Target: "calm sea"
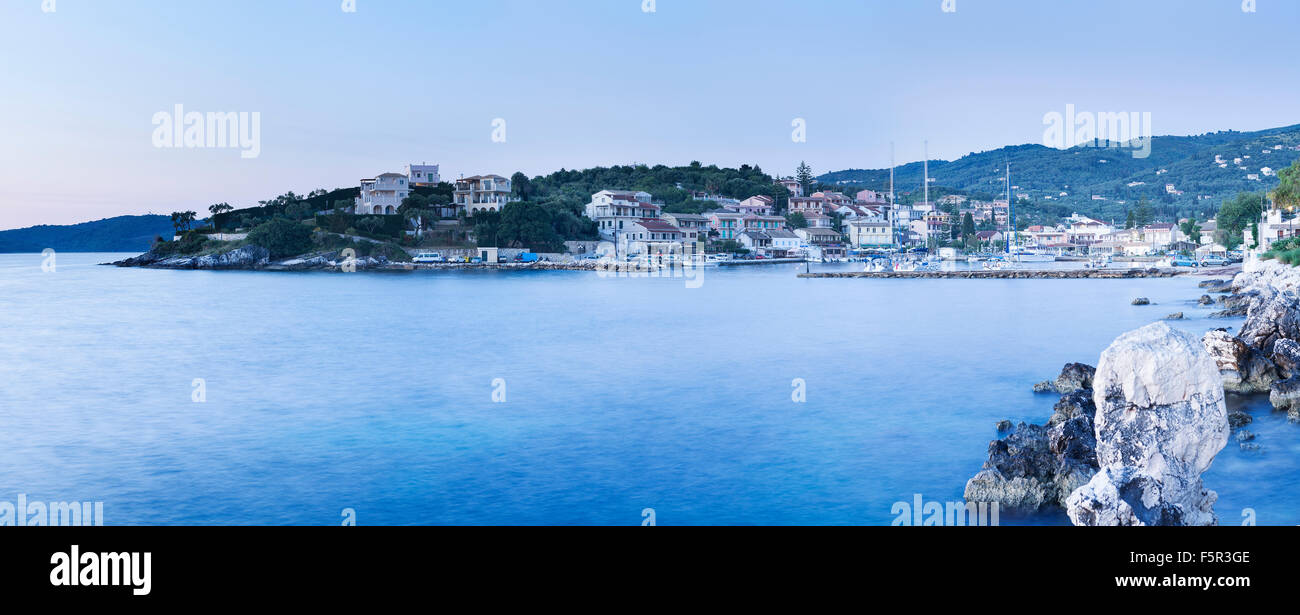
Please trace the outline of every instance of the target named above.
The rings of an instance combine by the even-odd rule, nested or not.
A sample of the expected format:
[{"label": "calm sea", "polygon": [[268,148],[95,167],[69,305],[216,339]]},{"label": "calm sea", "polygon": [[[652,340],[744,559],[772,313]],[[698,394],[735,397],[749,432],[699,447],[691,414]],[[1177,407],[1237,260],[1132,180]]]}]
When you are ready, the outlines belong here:
[{"label": "calm sea", "polygon": [[[890,524],[894,502],[960,500],[965,481],[979,470],[998,420],[1045,422],[1056,397],[1032,395],[1031,387],[1073,360],[1092,364],[1115,336],[1181,310],[1190,319],[1177,325],[1198,333],[1240,322],[1207,320],[1194,280],[800,280],[803,264],[708,270],[697,289],[678,279],[603,279],[588,271],[379,274],[176,272],[95,266],[125,255],[59,254],[56,272],[42,272],[40,255],[0,255],[0,501],[103,501],[107,524],[339,524],[344,509],[353,509],[358,524],[642,524],[644,509],[654,509],[657,524]],[[1239,524],[1243,508],[1255,509],[1259,524],[1300,524],[1300,428],[1270,414],[1267,400],[1232,400],[1252,411],[1262,452],[1247,453],[1230,443],[1206,477],[1224,524]],[[1003,523],[1061,523],[1064,516],[1010,519]],[[1135,296],[1148,296],[1156,306],[1130,307]],[[807,402],[791,401],[800,382]]]}]

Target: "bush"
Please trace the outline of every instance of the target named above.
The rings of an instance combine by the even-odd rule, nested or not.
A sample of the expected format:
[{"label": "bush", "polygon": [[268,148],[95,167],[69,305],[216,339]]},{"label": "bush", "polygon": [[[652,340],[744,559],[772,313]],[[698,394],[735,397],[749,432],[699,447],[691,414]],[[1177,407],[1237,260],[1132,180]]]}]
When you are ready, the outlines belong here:
[{"label": "bush", "polygon": [[171,241],[161,240],[154,244],[152,251],[157,254],[162,255],[190,255],[199,253],[203,250],[205,244],[208,240],[206,236],[201,234],[196,231],[187,231],[179,241]]},{"label": "bush", "polygon": [[300,223],[277,217],[252,229],[248,234],[247,243],[267,249],[273,258],[282,258],[299,255],[309,251],[312,247],[312,232],[308,227]]}]

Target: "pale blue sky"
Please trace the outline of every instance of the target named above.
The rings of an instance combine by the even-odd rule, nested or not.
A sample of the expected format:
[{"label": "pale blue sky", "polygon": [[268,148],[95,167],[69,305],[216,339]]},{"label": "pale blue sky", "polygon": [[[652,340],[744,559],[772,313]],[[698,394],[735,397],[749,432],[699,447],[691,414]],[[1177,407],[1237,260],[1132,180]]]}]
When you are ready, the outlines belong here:
[{"label": "pale blue sky", "polygon": [[[1152,112],[1155,134],[1191,134],[1224,129],[1253,130],[1300,123],[1300,83],[1294,61],[1300,1],[1258,0],[1256,14],[1243,13],[1240,0],[956,0],[956,13],[943,13],[941,0],[658,0],[656,13],[643,13],[641,0],[356,0],[357,13],[344,13],[338,0],[56,0],[55,13],[42,13],[40,0],[0,0],[0,228],[69,223],[122,214],[196,209],[224,200],[241,207],[288,190],[343,187],[410,161],[440,163],[445,179],[474,173],[529,173],[623,163],[757,163],[770,172],[790,173],[801,159],[818,171],[888,166],[890,141],[896,141],[899,163],[920,159],[925,138],[935,159],[1043,139],[1043,114],[1074,104],[1079,110]],[[261,156],[247,161],[236,150],[158,149],[151,144],[153,115],[181,102],[188,111],[260,111]],[[807,143],[790,140],[793,118],[807,119]],[[507,143],[491,142],[493,118],[507,120]]]}]

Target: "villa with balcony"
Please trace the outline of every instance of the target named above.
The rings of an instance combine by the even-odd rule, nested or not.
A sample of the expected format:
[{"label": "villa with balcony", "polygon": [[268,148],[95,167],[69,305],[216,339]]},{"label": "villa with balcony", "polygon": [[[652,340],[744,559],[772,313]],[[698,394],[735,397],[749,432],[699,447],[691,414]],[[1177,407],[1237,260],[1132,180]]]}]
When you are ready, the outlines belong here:
[{"label": "villa with balcony", "polygon": [[354,213],[358,215],[396,215],[402,203],[410,194],[410,188],[407,176],[399,173],[384,173],[372,179],[362,179],[360,187],[360,194],[355,200]]},{"label": "villa with balcony", "polygon": [[456,180],[453,201],[457,209],[463,210],[467,216],[472,216],[476,213],[490,211],[499,211],[507,204],[513,201],[511,181],[499,175],[491,174],[464,178]]},{"label": "villa with balcony", "polygon": [[622,232],[630,230],[632,223],[645,219],[656,219],[660,217],[661,208],[651,202],[652,194],[641,192],[604,190],[593,195],[592,200],[586,207],[585,212],[587,217],[597,222],[598,229],[602,238],[608,240],[613,240]]}]

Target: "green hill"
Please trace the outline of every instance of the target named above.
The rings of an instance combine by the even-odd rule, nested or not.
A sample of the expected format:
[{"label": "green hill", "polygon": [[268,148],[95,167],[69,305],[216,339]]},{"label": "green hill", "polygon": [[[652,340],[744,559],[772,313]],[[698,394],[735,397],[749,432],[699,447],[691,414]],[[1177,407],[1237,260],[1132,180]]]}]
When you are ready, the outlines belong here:
[{"label": "green hill", "polygon": [[[930,161],[931,185],[988,197],[1004,195],[1003,175],[1006,163],[1011,162],[1012,184],[1019,187],[1015,192],[1051,209],[1077,212],[1099,218],[1123,218],[1128,209],[1145,197],[1161,219],[1192,215],[1204,216],[1216,210],[1223,201],[1241,192],[1261,192],[1277,187],[1278,178],[1261,176],[1259,181],[1247,180],[1247,174],[1260,174],[1261,167],[1270,167],[1275,173],[1300,158],[1300,125],[1254,132],[1225,131],[1194,136],[1159,136],[1153,138],[1149,158],[1133,158],[1132,150],[1083,147],[1061,150],[1038,145],[1020,145],[971,154],[954,161]],[[887,190],[890,169],[836,171],[817,178],[824,183]],[[896,190],[901,193],[921,190],[924,164],[916,161],[896,169]],[[1172,184],[1182,195],[1167,194],[1165,184]],[[1228,163],[1225,169],[1215,162],[1216,154]],[[1232,162],[1242,157],[1241,166]],[[1093,200],[1094,194],[1107,200]]]},{"label": "green hill", "polygon": [[159,235],[170,238],[174,232],[170,217],[159,215],[143,215],[139,216],[123,216],[66,226],[43,225],[19,229],[0,231],[0,253],[17,253],[40,252],[47,248],[67,252],[142,252],[148,250],[154,238]]}]

